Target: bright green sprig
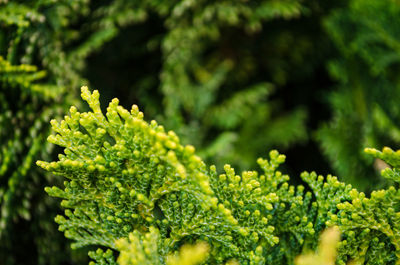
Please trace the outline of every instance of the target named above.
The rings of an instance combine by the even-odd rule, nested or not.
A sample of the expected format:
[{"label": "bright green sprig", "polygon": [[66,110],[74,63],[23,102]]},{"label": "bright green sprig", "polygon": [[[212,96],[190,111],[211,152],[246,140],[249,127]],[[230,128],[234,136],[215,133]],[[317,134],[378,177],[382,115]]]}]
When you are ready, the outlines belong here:
[{"label": "bright green sprig", "polygon": [[114,252],[109,249],[108,249],[105,251],[99,248],[95,251],[89,251],[88,253],[89,257],[93,259],[95,261],[92,261],[88,264],[91,265],[105,265],[103,264],[112,265],[116,265],[118,264],[114,257],[113,253]]},{"label": "bright green sprig", "polygon": [[163,264],[172,265],[193,265],[200,264],[205,261],[208,255],[209,249],[207,244],[203,242],[198,243],[195,245],[185,245],[179,250],[165,258],[161,256],[158,252],[159,231],[155,227],[150,227],[149,232],[143,235],[136,231],[129,234],[128,238],[119,239],[116,244],[120,254],[118,260],[118,265],[159,265]]},{"label": "bright green sprig", "polygon": [[158,250],[159,233],[157,229],[153,227],[150,227],[149,232],[143,235],[137,231],[129,234],[128,238],[122,238],[117,241],[116,245],[120,252],[121,252],[118,259],[118,263],[121,265],[159,265],[163,264],[163,258],[159,255]]},{"label": "bright green sprig", "polygon": [[[108,107],[106,117],[101,112],[98,101],[98,91],[91,93],[83,86],[82,95],[94,112],[80,113],[72,107],[70,116],[60,123],[52,120],[52,128],[58,134],[49,136],[49,141],[65,147],[65,155],[60,155],[60,162],[37,162],[40,166],[52,172],[64,175],[71,180],[66,182],[64,191],[56,187],[45,189],[50,195],[64,198],[62,205],[75,211],[66,211],[67,219],[60,216],[56,218],[61,230],[66,231],[66,236],[76,239],[75,247],[92,244],[99,244],[114,248],[114,239],[125,236],[134,229],[147,230],[150,224],[159,223],[162,228],[167,223],[174,225],[174,230],[171,234],[171,244],[183,237],[185,232],[181,227],[183,220],[179,216],[179,207],[172,207],[184,198],[195,203],[194,205],[205,213],[212,204],[209,196],[212,192],[205,174],[205,166],[199,158],[193,154],[194,147],[180,145],[177,136],[172,132],[167,132],[153,120],[150,125],[143,121],[143,114],[133,105],[131,113],[119,106],[117,100],[113,100]],[[168,209],[173,209],[177,212],[171,215]],[[167,219],[162,220],[163,214]]]},{"label": "bright green sprig", "polygon": [[[143,120],[143,115],[134,104],[130,112],[118,105],[118,100],[114,99],[110,104],[105,115],[101,111],[98,91],[90,93],[87,87],[82,87],[82,96],[93,111],[81,113],[71,106],[70,115],[60,122],[52,121],[52,127],[56,134],[49,136],[48,141],[64,147],[64,154],[60,154],[58,162],[36,162],[39,166],[56,174],[65,176],[64,189],[54,187],[45,189],[49,194],[63,199],[61,205],[66,208],[65,215],[55,218],[67,237],[74,240],[73,247],[98,245],[119,251],[128,251],[119,258],[121,263],[148,262],[158,264],[168,263],[167,257],[176,252],[181,245],[203,241],[208,243],[210,249],[206,264],[223,264],[233,259],[242,264],[293,264],[296,256],[305,248],[316,249],[318,234],[328,226],[338,225],[344,239],[339,243],[337,262],[343,264],[351,259],[364,264],[389,264],[398,261],[399,237],[398,190],[393,187],[387,190],[373,192],[370,198],[331,176],[325,178],[314,173],[303,173],[302,178],[311,190],[306,192],[304,185],[294,186],[288,184],[289,177],[276,169],[285,161],[285,156],[271,150],[269,160],[261,159],[257,161],[264,172],[246,171],[239,176],[230,165],[225,165],[223,174],[218,174],[214,165],[208,168],[194,153],[194,147],[181,145],[175,133],[167,132],[153,120],[150,124]],[[110,252],[99,250],[90,254],[99,264],[114,264]],[[397,153],[384,149],[383,153],[369,151],[395,167],[398,160]],[[395,180],[396,168],[383,171]]]},{"label": "bright green sprig", "polygon": [[[338,258],[339,264],[343,264],[349,260],[353,260],[357,263],[362,264],[399,264],[400,251],[400,229],[399,225],[400,215],[399,210],[400,194],[398,189],[394,187],[387,188],[389,189],[373,191],[369,198],[362,192],[352,189],[346,193],[346,200],[341,202],[336,205],[337,211],[336,215],[333,211],[328,212],[327,226],[338,225],[342,233],[343,240],[339,243],[338,252]],[[398,169],[399,154],[389,148],[385,147],[382,152],[375,149],[368,148],[364,151],[374,156],[383,160],[395,168],[387,168],[382,171],[382,175],[388,178],[395,180]]]},{"label": "bright green sprig", "polygon": [[[64,190],[57,187],[45,188],[51,196],[63,198],[62,206],[67,208],[64,216],[58,216],[56,220],[67,237],[74,239],[73,248],[88,245],[100,245],[116,249],[114,241],[119,238],[127,237],[130,232],[135,231],[145,232],[152,226],[158,227],[163,242],[158,251],[164,256],[175,250],[177,246],[183,242],[193,242],[198,239],[209,242],[215,254],[209,259],[222,264],[233,257],[242,262],[253,264],[262,264],[269,249],[279,243],[279,238],[275,233],[275,227],[268,223],[272,222],[279,226],[279,233],[294,233],[301,245],[301,233],[314,233],[312,226],[303,215],[305,210],[301,210],[303,188],[298,188],[298,196],[294,196],[294,188],[287,184],[288,177],[275,170],[286,158],[274,151],[270,154],[271,160],[258,160],[266,175],[259,175],[253,171],[245,172],[240,176],[236,175],[233,168],[226,164],[224,174],[218,176],[214,167],[207,169],[204,164],[194,153],[194,147],[180,145],[178,137],[172,132],[165,133],[163,128],[153,121],[149,124],[143,121],[143,115],[134,105],[130,113],[118,105],[118,100],[114,99],[107,109],[106,115],[102,114],[99,103],[99,95],[96,90],[91,94],[87,88],[82,87],[82,96],[88,103],[93,112],[79,113],[73,106],[63,122],[52,121],[52,127],[56,134],[48,137],[49,141],[65,148],[64,155],[60,155],[58,162],[37,162],[39,166],[56,174],[64,175],[67,179]],[[282,220],[286,218],[291,221],[272,221],[277,214]]]}]

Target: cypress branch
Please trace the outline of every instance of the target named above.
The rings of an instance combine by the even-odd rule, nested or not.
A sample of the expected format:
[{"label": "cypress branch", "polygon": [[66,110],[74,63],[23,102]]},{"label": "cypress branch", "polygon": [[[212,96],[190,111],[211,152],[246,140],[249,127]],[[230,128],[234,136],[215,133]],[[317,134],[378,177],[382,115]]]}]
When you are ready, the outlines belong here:
[{"label": "cypress branch", "polygon": [[[87,87],[82,87],[82,97],[89,105],[92,111],[80,113],[74,106],[62,122],[51,121],[54,133],[47,138],[50,142],[64,147],[64,154],[60,154],[57,162],[37,161],[38,165],[48,171],[65,177],[64,188],[47,187],[46,192],[52,196],[62,198],[61,205],[66,208],[64,216],[57,216],[56,221],[66,237],[73,239],[73,248],[91,245],[103,246],[109,250],[89,254],[96,259],[106,260],[113,255],[111,251],[126,251],[130,242],[140,241],[143,245],[134,244],[137,249],[131,254],[122,254],[120,261],[123,265],[125,255],[138,255],[144,251],[148,258],[146,263],[156,258],[160,264],[168,264],[167,257],[178,250],[181,245],[205,241],[211,249],[206,264],[222,264],[234,259],[241,264],[293,264],[296,256],[305,248],[315,249],[319,233],[327,227],[337,225],[340,229],[343,240],[339,243],[337,263],[341,265],[351,259],[367,264],[398,264],[399,256],[399,191],[394,187],[372,193],[370,198],[331,176],[325,178],[314,173],[303,173],[302,178],[312,190],[306,191],[303,185],[296,186],[288,185],[289,177],[276,169],[285,161],[285,156],[271,150],[269,159],[257,159],[263,174],[253,171],[245,171],[239,176],[230,165],[225,165],[223,174],[218,174],[214,166],[208,167],[194,153],[194,148],[189,145],[183,146],[174,132],[168,132],[154,121],[147,123],[135,104],[130,111],[118,105],[118,99],[112,100],[105,115],[101,112],[98,91],[90,93]],[[400,154],[386,148],[382,153],[370,148],[366,151],[384,160],[395,168],[399,164]],[[397,180],[397,169],[387,168],[383,175]],[[109,264],[114,264],[114,260],[110,259]]]}]

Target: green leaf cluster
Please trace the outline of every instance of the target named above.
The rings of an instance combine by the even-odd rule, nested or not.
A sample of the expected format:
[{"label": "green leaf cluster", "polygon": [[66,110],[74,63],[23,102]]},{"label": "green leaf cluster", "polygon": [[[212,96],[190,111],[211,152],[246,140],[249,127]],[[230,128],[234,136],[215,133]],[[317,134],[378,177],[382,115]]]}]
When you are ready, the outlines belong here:
[{"label": "green leaf cluster", "polygon": [[[118,31],[114,23],[104,23],[108,18],[109,14],[92,15],[90,2],[85,0],[73,1],[20,1],[0,1],[0,210],[0,259],[7,264],[25,264],[30,261],[39,264],[57,264],[71,261],[69,248],[57,231],[51,219],[59,210],[56,204],[42,193],[43,186],[56,184],[58,180],[49,174],[44,174],[34,166],[34,161],[41,159],[54,159],[54,146],[47,143],[46,138],[49,132],[48,119],[58,117],[66,111],[71,104],[78,105],[76,89],[81,83],[85,83],[82,73],[86,57],[116,35]],[[86,17],[85,30],[80,31],[77,27]]]},{"label": "green leaf cluster", "polygon": [[[65,177],[64,188],[54,187],[45,189],[52,196],[62,198],[61,205],[66,208],[65,214],[55,217],[60,229],[74,242],[71,246],[75,248],[91,245],[99,245],[111,250],[96,252],[95,258],[103,260],[107,264],[107,257],[112,257],[112,251],[126,251],[128,242],[143,242],[132,250],[136,258],[164,264],[169,256],[185,244],[193,244],[199,241],[207,242],[211,250],[205,264],[223,264],[233,259],[242,264],[293,264],[296,256],[305,249],[316,249],[319,233],[327,227],[337,225],[342,233],[342,240],[338,248],[337,264],[342,264],[353,259],[363,264],[397,264],[400,257],[399,236],[399,190],[394,187],[373,192],[370,197],[331,176],[325,178],[314,173],[303,173],[301,177],[309,187],[288,185],[289,177],[276,169],[285,161],[285,156],[271,150],[269,160],[261,159],[257,161],[263,172],[245,171],[238,175],[232,167],[225,165],[223,174],[218,174],[214,166],[209,167],[195,154],[193,146],[183,146],[174,132],[168,132],[154,121],[147,123],[135,104],[130,111],[118,105],[118,99],[112,100],[105,115],[101,111],[98,91],[90,93],[87,87],[82,87],[82,98],[88,102],[92,111],[80,113],[74,106],[70,110],[70,115],[60,122],[51,121],[54,134],[48,137],[49,141],[64,148],[64,154],[60,154],[57,162],[36,162],[39,166],[55,174]],[[400,155],[387,148],[382,153],[370,148],[366,151],[384,160],[395,168],[385,168],[384,176],[398,182],[397,167],[400,163]],[[158,256],[150,255],[156,251]],[[111,258],[111,264],[116,261]]]},{"label": "green leaf cluster", "polygon": [[[286,59],[279,58],[275,53],[287,57],[297,65],[301,65],[306,53],[310,52],[308,39],[302,41],[302,45],[291,54],[293,50],[281,48],[288,42],[296,42],[289,32],[277,33],[268,33],[268,24],[277,21],[294,21],[306,13],[307,7],[300,1],[261,1],[252,3],[244,1],[193,1],[121,1],[103,9],[123,15],[128,9],[143,13],[143,21],[131,27],[131,31],[126,30],[124,38],[116,39],[114,43],[97,56],[91,66],[94,70],[90,78],[103,95],[109,96],[110,87],[124,95],[119,97],[124,105],[133,101],[139,105],[146,114],[162,123],[169,130],[174,130],[180,136],[183,143],[194,145],[199,151],[199,155],[206,161],[213,161],[219,169],[228,161],[241,169],[253,166],[257,157],[263,152],[263,148],[270,148],[278,146],[284,148],[306,140],[307,134],[305,126],[306,112],[301,106],[283,112],[282,102],[272,98],[281,88],[272,83],[285,84],[292,66],[286,65]],[[118,75],[117,82],[99,76]],[[126,65],[133,61],[140,61],[143,66],[130,65],[127,70]],[[104,63],[110,63],[115,67],[102,67]],[[270,48],[276,37],[279,43]],[[220,146],[230,150],[230,152],[222,152]],[[126,62],[122,68],[117,61]],[[260,53],[266,53],[265,58],[260,57]],[[256,137],[259,133],[266,137]]]},{"label": "green leaf cluster", "polygon": [[[196,1],[122,0],[106,1],[0,0],[0,260],[7,264],[68,264],[85,260],[78,252],[71,251],[51,220],[60,211],[53,199],[43,196],[43,186],[56,186],[47,190],[51,195],[62,198],[66,213],[56,218],[60,228],[85,253],[94,246],[101,248],[88,254],[98,264],[128,264],[140,261],[161,264],[187,262],[187,256],[198,255],[198,263],[292,264],[300,252],[317,250],[318,236],[327,226],[338,226],[342,234],[336,263],[398,264],[398,154],[390,149],[363,151],[364,146],[397,146],[400,140],[399,121],[399,2],[392,0],[350,0],[325,3],[318,1],[283,0],[239,1]],[[308,146],[313,144],[310,132],[317,128],[316,139],[341,179],[355,186],[359,191],[331,176],[325,178],[312,172],[290,177],[277,170],[285,157],[273,151],[267,160],[257,158],[269,149],[291,147],[308,139]],[[103,100],[118,90],[122,105],[135,100],[146,114],[162,123],[166,129],[155,122],[146,123],[136,106],[128,113],[113,100],[105,116],[100,110],[97,93],[82,92],[93,112],[79,113],[74,107],[63,122],[51,122],[56,133],[48,139],[65,149],[58,162],[40,163],[49,173],[32,166],[35,160],[54,161],[60,149],[45,141],[50,129],[47,121],[52,117],[59,121],[71,104],[82,110],[76,89],[87,81],[104,83]],[[97,67],[106,73],[93,70],[98,57],[119,61],[128,58],[123,67],[129,77],[125,81],[100,62]],[[313,105],[320,96],[328,98],[333,117],[323,117],[325,110]],[[298,155],[313,161],[316,152],[312,148]],[[330,80],[322,68],[326,60],[330,60],[328,71],[334,80]],[[312,167],[324,168],[323,159],[319,157]],[[330,82],[334,82],[334,93],[324,93]],[[332,38],[330,43],[320,27],[322,19],[326,33]],[[255,166],[257,160],[261,170],[242,171]],[[67,180],[62,188],[62,180],[51,173],[65,176]]]}]

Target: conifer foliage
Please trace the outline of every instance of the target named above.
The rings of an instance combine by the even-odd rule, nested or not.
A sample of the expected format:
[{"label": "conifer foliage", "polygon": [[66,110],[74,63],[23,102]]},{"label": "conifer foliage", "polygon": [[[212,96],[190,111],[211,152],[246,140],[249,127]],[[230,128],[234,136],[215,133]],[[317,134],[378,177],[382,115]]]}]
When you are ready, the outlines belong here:
[{"label": "conifer foliage", "polygon": [[[302,107],[294,108],[289,111],[282,111],[281,100],[272,98],[280,88],[273,83],[275,72],[279,72],[281,82],[288,75],[288,71],[281,61],[272,64],[271,55],[260,56],[260,53],[279,53],[279,47],[270,52],[268,36],[274,35],[268,31],[268,22],[281,21],[294,21],[302,16],[306,9],[301,1],[272,1],[266,0],[254,2],[229,0],[223,1],[116,1],[118,8],[137,10],[145,14],[141,27],[136,27],[113,45],[108,46],[108,56],[98,52],[96,63],[91,66],[100,72],[93,75],[92,82],[105,97],[111,89],[119,90],[121,101],[122,106],[134,101],[141,107],[143,112],[163,123],[166,128],[176,131],[183,143],[194,145],[203,159],[214,161],[219,169],[228,161],[243,169],[253,164],[262,148],[280,147],[284,148],[307,139],[305,124],[307,114]],[[305,52],[300,48],[287,56],[303,57]],[[116,82],[109,80],[109,70],[119,77]],[[119,70],[103,66],[104,62],[112,62]],[[220,152],[221,146],[231,150],[231,152]],[[141,62],[139,67],[130,63],[137,60]],[[126,72],[127,79],[116,71]],[[255,137],[262,133],[265,137]],[[116,58],[125,62],[120,64]],[[105,78],[97,77],[104,74]]]},{"label": "conifer foliage", "polygon": [[[54,147],[46,142],[46,138],[49,132],[48,120],[52,117],[57,117],[65,111],[59,95],[65,93],[61,87],[40,82],[45,75],[45,71],[38,71],[35,66],[27,65],[11,65],[9,61],[0,56],[0,114],[0,175],[1,179],[0,190],[0,258],[8,264],[13,264],[14,250],[18,250],[13,244],[27,244],[32,241],[29,237],[36,237],[38,254],[44,257],[53,251],[57,252],[59,245],[50,243],[58,236],[54,232],[54,226],[50,220],[49,209],[56,209],[56,205],[42,195],[38,188],[53,182],[49,176],[43,177],[43,172],[38,171],[34,164],[35,160],[42,158],[49,159]],[[19,234],[20,223],[29,222],[28,235]]]},{"label": "conifer foliage", "polygon": [[[398,146],[400,142],[399,117],[400,5],[398,0],[342,0],[329,3],[315,0],[203,1],[116,0],[110,1],[68,0],[0,0],[0,263],[8,265],[25,264],[83,264],[90,258],[92,264],[181,264],[294,264],[326,262],[332,264],[400,264],[400,193],[399,189],[400,153],[384,146]],[[323,157],[316,152],[313,141],[314,135],[343,183],[333,176],[322,177],[314,172],[286,175],[279,168],[291,172],[293,163],[273,149],[267,159],[257,158],[271,148],[289,148],[290,157],[316,159],[302,168],[325,168]],[[121,66],[130,77],[121,81],[120,73],[109,75],[107,66],[93,67],[93,57],[119,60],[130,54]],[[104,103],[111,94],[124,100],[113,99],[107,109],[100,107],[99,92],[83,87],[80,94],[90,107],[80,101],[78,87],[87,84],[99,82]],[[136,102],[146,114],[157,121],[146,122],[136,104],[129,111],[119,106]],[[46,194],[62,199],[61,206]],[[333,93],[325,93],[331,84],[336,87]],[[307,140],[307,146],[296,145]],[[379,147],[380,151],[364,146]],[[327,70],[322,65],[329,61]]]},{"label": "conifer foliage", "polygon": [[[210,249],[205,262],[209,264],[222,264],[236,261],[242,264],[293,264],[296,256],[304,249],[315,249],[320,231],[327,227],[336,225],[341,229],[343,239],[339,244],[337,262],[343,264],[353,259],[361,264],[398,264],[400,260],[399,229],[399,190],[394,187],[373,192],[370,197],[331,176],[325,178],[314,173],[303,173],[302,178],[311,190],[307,192],[303,186],[288,185],[289,177],[276,169],[284,162],[285,156],[271,150],[269,160],[261,159],[257,161],[263,172],[247,171],[238,176],[230,165],[225,165],[223,174],[218,174],[214,166],[208,166],[195,154],[192,146],[179,144],[179,138],[171,131],[167,132],[154,121],[147,123],[135,104],[130,111],[118,105],[117,98],[111,101],[104,116],[101,110],[98,91],[90,93],[87,87],[82,87],[82,97],[89,105],[92,111],[80,113],[75,107],[71,107],[69,116],[60,122],[52,120],[52,128],[55,133],[48,137],[49,141],[64,148],[64,154],[60,154],[57,162],[36,162],[39,166],[57,175],[65,177],[64,188],[57,187],[45,188],[51,196],[62,198],[61,205],[66,209],[64,215],[57,216],[56,221],[66,237],[72,239],[74,248],[91,245],[108,249],[89,253],[97,264],[115,264],[114,253],[122,252],[119,261],[123,264],[131,264],[128,257],[132,256],[133,264],[140,260],[153,264],[168,264],[168,256],[173,255],[182,245],[206,242]],[[385,161],[394,168],[386,168],[382,175],[398,183],[399,153],[386,148],[381,152],[368,148],[367,152]]]},{"label": "conifer foliage", "polygon": [[333,116],[330,122],[323,125],[318,132],[318,139],[325,153],[329,158],[338,175],[347,182],[351,183],[360,189],[371,191],[374,187],[388,185],[387,181],[379,177],[379,171],[386,166],[379,159],[375,163],[376,172],[370,169],[372,162],[371,156],[366,156],[362,151],[365,146],[398,146],[400,142],[399,117],[400,83],[399,75],[400,51],[399,25],[400,5],[398,1],[351,0],[342,8],[336,10],[326,18],[325,27],[339,53],[337,57],[330,61],[328,67],[332,77],[337,80],[337,88],[329,97]]},{"label": "conifer foliage", "polygon": [[[266,22],[277,20],[279,21],[295,19],[303,15],[305,8],[300,0],[293,1],[260,1],[251,3],[234,1],[182,1],[169,7],[170,12],[160,15],[165,16],[165,25],[168,31],[161,43],[161,48],[164,58],[160,78],[160,88],[164,96],[164,115],[160,117],[166,127],[177,131],[182,137],[183,142],[197,146],[203,157],[210,161],[214,160],[220,168],[227,160],[244,169],[250,165],[253,165],[258,153],[262,152],[261,147],[265,148],[278,145],[283,146],[306,139],[305,123],[306,115],[302,109],[296,109],[286,114],[273,115],[280,112],[279,102],[269,99],[276,88],[270,83],[273,79],[259,79],[256,72],[266,72],[260,64],[268,64],[264,62],[257,62],[257,54],[253,54],[249,50],[258,46],[248,41],[249,49],[243,50],[235,48],[235,41],[240,38],[249,39],[254,38],[253,42],[257,42],[257,33],[261,33]],[[257,133],[268,135],[257,142],[250,143]],[[221,145],[232,150],[230,152],[220,152]],[[251,115],[252,119],[245,119]],[[158,12],[163,10],[157,7]]]},{"label": "conifer foliage", "polygon": [[[85,65],[85,58],[118,33],[115,20],[110,19],[114,15],[110,13],[93,15],[90,11],[90,1],[83,0],[73,1],[22,1],[0,1],[0,210],[0,260],[8,264],[26,264],[32,262],[39,264],[59,264],[63,262],[70,262],[69,248],[57,232],[51,220],[58,210],[57,205],[42,194],[43,186],[55,184],[56,180],[49,174],[45,175],[33,165],[36,159],[51,159],[54,146],[47,143],[46,138],[49,131],[48,120],[66,112],[69,105],[76,104],[77,89],[84,81],[81,72]],[[76,27],[86,20],[85,30],[80,30]],[[133,22],[137,16],[130,16],[124,23]]]},{"label": "conifer foliage", "polygon": [[57,206],[40,192],[41,188],[57,181],[49,175],[45,175],[34,166],[34,160],[51,158],[53,147],[46,142],[46,136],[49,132],[48,118],[57,117],[66,111],[65,107],[73,103],[73,93],[67,93],[67,87],[80,83],[75,70],[75,65],[68,61],[62,42],[67,40],[71,32],[65,29],[78,15],[84,1],[77,1],[69,6],[64,0],[57,3],[50,1],[35,2],[31,1],[13,1],[5,3],[0,3],[0,178],[1,182],[0,187],[0,260],[6,264],[20,264],[34,261],[38,264],[58,263],[69,259],[68,248],[58,235],[53,224],[50,220],[52,215],[57,212]]}]

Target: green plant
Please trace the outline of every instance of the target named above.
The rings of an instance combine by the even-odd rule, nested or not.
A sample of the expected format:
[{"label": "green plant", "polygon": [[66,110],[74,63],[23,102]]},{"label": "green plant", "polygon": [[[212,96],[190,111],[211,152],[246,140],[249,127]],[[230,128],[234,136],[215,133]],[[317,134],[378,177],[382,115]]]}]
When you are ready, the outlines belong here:
[{"label": "green plant", "polygon": [[[329,62],[328,68],[331,74],[337,81],[336,89],[329,96],[333,116],[330,122],[325,124],[319,129],[317,136],[323,151],[327,155],[338,175],[345,181],[352,184],[362,190],[369,192],[375,188],[390,185],[387,181],[379,176],[380,170],[387,166],[380,160],[375,160],[375,171],[369,169],[374,160],[363,152],[364,146],[375,146],[381,148],[385,146],[398,146],[400,142],[400,131],[398,125],[400,121],[399,111],[400,89],[399,69],[400,61],[400,41],[398,31],[399,25],[400,5],[398,1],[352,0],[344,7],[336,10],[326,18],[324,25],[328,33],[333,40],[339,54]],[[378,19],[370,19],[374,16]]]},{"label": "green plant", "polygon": [[[54,146],[45,142],[50,129],[47,122],[50,117],[59,117],[65,110],[66,105],[62,104],[62,99],[59,95],[64,95],[65,90],[61,87],[42,82],[46,75],[45,71],[38,71],[37,67],[29,65],[11,65],[9,61],[0,56],[0,117],[0,236],[0,259],[7,264],[12,264],[16,262],[15,257],[19,256],[22,263],[20,250],[14,245],[27,246],[35,237],[35,244],[31,251],[38,253],[38,262],[57,262],[65,258],[58,255],[46,258],[47,255],[59,252],[66,244],[53,244],[54,240],[63,240],[58,235],[49,213],[57,209],[57,205],[45,197],[37,188],[58,182],[48,174],[44,174],[32,165],[36,159],[50,159]],[[26,231],[20,234],[21,230]]]},{"label": "green plant", "polygon": [[[164,259],[158,252],[157,242],[159,238],[159,232],[153,227],[151,227],[149,232],[144,235],[136,231],[128,235],[129,240],[123,238],[116,242],[118,248],[121,252],[118,259],[118,264],[122,265],[147,264],[151,265],[162,264]],[[192,246],[188,245],[184,246],[176,253],[167,257],[165,263],[168,265],[192,265],[199,264],[205,261],[208,255],[208,245],[204,241]]]},{"label": "green plant", "polygon": [[[293,264],[295,258],[304,248],[316,249],[318,234],[327,226],[339,225],[343,238],[338,247],[338,264],[343,264],[350,259],[366,264],[399,264],[400,253],[399,226],[399,190],[394,187],[373,192],[369,198],[364,194],[330,176],[325,178],[314,173],[303,173],[302,178],[310,189],[306,192],[304,186],[292,186],[288,184],[289,177],[276,169],[286,159],[276,151],[270,151],[270,160],[261,159],[257,161],[264,173],[246,171],[239,175],[228,165],[224,166],[225,173],[218,174],[214,166],[208,167],[194,153],[194,147],[180,145],[178,136],[170,130],[167,134],[154,120],[149,124],[143,120],[143,115],[134,104],[130,112],[118,105],[117,98],[110,103],[105,117],[101,111],[98,91],[90,93],[87,87],[82,87],[82,96],[93,111],[80,113],[74,106],[62,122],[51,121],[55,133],[47,138],[50,142],[64,147],[64,154],[60,154],[57,162],[36,162],[40,167],[66,178],[63,189],[57,187],[45,188],[49,194],[63,199],[61,205],[66,208],[64,216],[57,216],[56,221],[66,237],[72,239],[74,248],[91,245],[101,246],[110,250],[91,252],[90,256],[100,264],[115,264],[113,252],[126,251],[126,242],[138,240],[151,247],[147,252],[158,252],[159,262],[166,263],[166,257],[177,250],[182,245],[203,241],[209,243],[210,251],[206,263],[221,264],[233,259],[242,264]],[[394,166],[384,170],[384,176],[398,183],[399,154],[386,147],[381,153],[371,148],[366,151]]]},{"label": "green plant", "polygon": [[[58,117],[66,111],[69,105],[80,103],[76,99],[78,84],[86,83],[81,73],[84,68],[86,57],[112,38],[119,32],[112,13],[92,15],[90,1],[83,0],[75,1],[0,1],[0,209],[0,260],[8,264],[25,264],[32,262],[39,264],[55,264],[68,263],[77,257],[70,258],[69,248],[59,235],[51,219],[59,210],[56,204],[43,195],[41,191],[46,185],[54,185],[58,181],[50,175],[37,170],[32,161],[40,159],[54,159],[54,147],[45,141],[50,129],[47,120],[51,117]],[[134,22],[137,17],[130,16],[124,23]],[[83,25],[84,30],[79,30],[76,25]]]},{"label": "green plant", "polygon": [[[309,70],[316,67],[313,62],[310,67],[303,67],[313,49],[310,37],[294,33],[290,26],[281,26],[282,30],[271,30],[273,23],[294,24],[307,15],[311,8],[301,1],[278,1],[240,2],[227,0],[218,2],[202,1],[190,2],[182,1],[118,1],[120,9],[134,8],[146,14],[145,19],[125,32],[123,36],[92,57],[88,77],[99,90],[104,98],[119,97],[122,105],[136,102],[147,116],[159,121],[169,130],[174,130],[180,137],[182,143],[195,145],[200,156],[206,161],[212,160],[219,169],[228,161],[241,170],[254,165],[257,157],[263,152],[263,148],[286,148],[307,139],[307,133],[305,125],[307,114],[304,106],[296,106],[289,109],[284,108],[283,100],[275,96],[282,91],[292,72],[298,73],[300,68]],[[222,153],[221,146],[230,151]],[[131,62],[141,62],[137,66]],[[265,137],[255,137],[261,133]]]},{"label": "green plant", "polygon": [[[247,168],[262,151],[260,147],[271,148],[276,146],[287,147],[307,138],[305,126],[306,113],[303,108],[294,108],[288,111],[282,111],[282,101],[274,98],[279,89],[270,82],[282,84],[286,82],[291,71],[301,65],[310,51],[308,39],[294,37],[286,30],[282,33],[273,32],[264,38],[261,29],[270,27],[264,24],[279,21],[294,21],[304,16],[309,8],[300,1],[261,1],[257,3],[226,1],[216,3],[204,1],[189,3],[185,1],[128,1],[124,0],[104,1],[0,0],[0,50],[1,62],[0,77],[2,81],[0,89],[1,106],[0,149],[0,202],[2,210],[0,214],[0,260],[7,260],[8,264],[35,262],[40,264],[71,263],[78,258],[69,253],[50,220],[59,210],[55,204],[41,193],[42,187],[49,185],[56,185],[59,180],[32,167],[30,161],[55,159],[56,152],[44,139],[49,129],[46,119],[50,116],[58,119],[70,104],[78,106],[76,87],[89,83],[86,79],[91,71],[86,67],[89,57],[96,53],[103,57],[102,48],[108,42],[119,37],[118,48],[129,39],[141,39],[137,30],[128,34],[123,30],[134,24],[144,25],[148,20],[151,26],[141,32],[150,32],[151,38],[128,50],[139,54],[156,51],[157,60],[162,61],[164,67],[159,71],[145,71],[137,97],[151,99],[143,102],[145,109],[155,110],[150,113],[169,128],[178,131],[183,142],[192,143],[199,147],[199,155],[209,161],[212,157],[219,168],[228,160],[239,168]],[[288,41],[299,43],[295,51],[287,46]],[[241,40],[239,45],[228,46],[238,35]],[[123,95],[137,92],[125,85]],[[161,101],[165,103],[166,111],[155,106]],[[258,53],[266,53],[267,60],[259,60]],[[265,137],[254,139],[261,132]],[[221,145],[230,150],[221,152]],[[274,43],[272,51],[268,50],[270,43]],[[155,19],[160,25],[156,26],[152,26]],[[242,46],[253,53],[244,52]],[[294,62],[290,67],[285,62]],[[283,54],[274,56],[271,60],[271,54]]]},{"label": "green plant", "polygon": [[[97,264],[150,262],[163,264],[185,262],[185,256],[198,254],[198,263],[232,263],[291,264],[300,252],[317,250],[317,235],[327,227],[337,225],[343,234],[338,249],[337,263],[342,264],[352,260],[361,264],[398,264],[398,154],[386,148],[381,153],[369,149],[363,153],[363,146],[396,146],[399,142],[399,42],[397,28],[400,6],[397,0],[348,0],[325,3],[313,0],[209,1],[112,0],[106,1],[0,0],[0,261],[8,264],[81,264],[90,256]],[[136,109],[129,116],[114,100],[106,117],[100,114],[96,96],[83,91],[96,113],[79,114],[72,108],[73,115],[54,128],[61,130],[49,139],[65,148],[66,154],[56,163],[40,163],[43,167],[67,177],[64,189],[47,189],[51,195],[65,197],[66,217],[57,217],[60,227],[80,250],[72,252],[51,218],[61,212],[56,202],[43,193],[44,186],[62,186],[62,179],[33,166],[35,160],[54,161],[60,149],[45,141],[50,129],[47,121],[51,117],[60,120],[71,104],[82,110],[76,87],[88,83],[87,78],[101,89],[104,103],[112,96],[123,98],[122,105],[137,101],[144,113],[177,133],[179,137],[153,122],[138,121],[141,115]],[[285,158],[273,150],[269,160],[257,159],[266,149],[287,147],[291,158],[284,166],[286,171],[296,170],[292,161],[299,160],[303,167],[324,170],[327,166],[310,141],[300,147],[322,120],[323,126],[317,131],[317,138],[340,178],[368,193],[360,192],[330,176],[323,178],[314,173],[292,174],[292,179],[276,170]],[[326,104],[317,101],[331,81],[321,66],[327,60],[336,91],[327,95],[333,114],[332,120],[327,122]],[[92,58],[112,58],[119,67],[111,72],[107,62]],[[255,166],[257,160],[262,170],[235,173]],[[333,43],[323,34],[321,20]],[[377,173],[385,168],[383,179]],[[217,166],[207,167],[212,161]]]},{"label": "green plant", "polygon": [[[264,47],[258,47],[258,38],[262,38],[258,33],[262,32],[265,23],[276,20],[294,20],[302,15],[305,9],[300,0],[293,1],[261,1],[251,3],[232,1],[206,2],[198,1],[190,4],[180,3],[173,5],[164,22],[168,31],[160,46],[164,55],[163,67],[161,73],[160,88],[164,96],[164,115],[157,118],[168,128],[176,131],[181,137],[183,142],[192,144],[199,149],[199,155],[208,161],[212,159],[219,169],[228,161],[243,169],[253,165],[258,153],[263,151],[259,149],[276,145],[287,146],[291,143],[307,139],[304,125],[306,113],[300,108],[275,118],[275,113],[279,113],[281,103],[270,99],[274,86],[270,83],[276,75],[271,75],[270,79],[258,78],[258,71],[263,72],[264,62],[258,62],[256,56],[249,51],[255,48],[263,51]],[[237,41],[242,43],[246,48],[239,48],[233,44]],[[266,135],[255,142],[256,134]],[[221,152],[221,145],[230,152]],[[279,69],[278,64],[273,69]]]}]

